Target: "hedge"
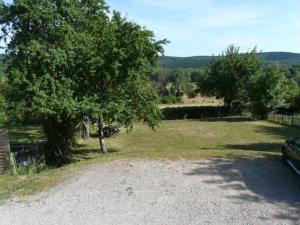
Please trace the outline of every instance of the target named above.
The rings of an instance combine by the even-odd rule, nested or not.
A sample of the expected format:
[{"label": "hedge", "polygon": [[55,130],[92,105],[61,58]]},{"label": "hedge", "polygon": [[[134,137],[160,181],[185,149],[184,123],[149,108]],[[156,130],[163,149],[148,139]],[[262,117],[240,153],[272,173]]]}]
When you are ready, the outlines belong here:
[{"label": "hedge", "polygon": [[235,115],[238,113],[236,112],[231,112],[230,107],[224,106],[197,106],[193,107],[176,107],[172,108],[172,107],[162,109],[163,118],[166,120],[188,119],[194,119],[213,118],[223,117]]}]

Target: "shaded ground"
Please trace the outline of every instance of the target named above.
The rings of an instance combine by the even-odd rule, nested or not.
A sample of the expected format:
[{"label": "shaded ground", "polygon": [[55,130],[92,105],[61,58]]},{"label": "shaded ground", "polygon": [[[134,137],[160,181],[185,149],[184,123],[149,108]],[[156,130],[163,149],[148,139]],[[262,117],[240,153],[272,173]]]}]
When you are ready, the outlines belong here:
[{"label": "shaded ground", "polygon": [[10,200],[0,207],[0,225],[12,224],[33,225],[77,224],[122,225],[165,225],[228,224],[300,224],[300,178],[293,173],[290,169],[274,159],[233,160],[224,159],[191,161],[186,160],[174,161],[165,160],[153,161],[139,160],[117,161],[90,167],[81,172],[74,175],[69,181],[50,190],[18,202]]}]

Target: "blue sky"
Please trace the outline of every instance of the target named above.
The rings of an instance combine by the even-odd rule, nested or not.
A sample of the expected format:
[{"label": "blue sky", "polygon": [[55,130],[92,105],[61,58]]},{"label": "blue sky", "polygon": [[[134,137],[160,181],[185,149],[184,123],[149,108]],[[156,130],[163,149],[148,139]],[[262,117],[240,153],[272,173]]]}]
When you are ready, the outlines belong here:
[{"label": "blue sky", "polygon": [[235,44],[241,47],[245,51],[257,46],[258,50],[265,51],[283,51],[300,52],[300,0],[106,0],[111,9],[115,9],[119,11],[130,20],[134,21],[154,31],[158,39],[167,38],[171,43],[166,46],[166,55],[179,56],[210,55],[219,53],[230,44]]},{"label": "blue sky", "polygon": [[166,48],[166,55],[179,56],[210,55],[219,53],[230,44],[235,44],[239,46],[244,50],[248,50],[257,45],[258,50],[267,51],[283,51],[300,52],[300,0],[123,0],[107,0],[108,5],[122,12],[129,19],[139,23],[154,31],[158,38],[166,38],[172,42]]}]

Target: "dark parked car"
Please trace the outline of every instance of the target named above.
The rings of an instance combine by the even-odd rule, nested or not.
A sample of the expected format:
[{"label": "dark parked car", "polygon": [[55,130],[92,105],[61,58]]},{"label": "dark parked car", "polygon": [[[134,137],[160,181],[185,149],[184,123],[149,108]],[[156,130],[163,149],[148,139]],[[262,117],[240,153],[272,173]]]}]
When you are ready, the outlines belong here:
[{"label": "dark parked car", "polygon": [[107,126],[103,128],[103,132],[105,137],[109,137],[119,134],[119,130],[116,126],[110,125],[108,126]]},{"label": "dark parked car", "polygon": [[299,137],[292,140],[288,140],[283,144],[282,151],[282,160],[283,162],[289,164],[300,176],[300,137]]}]

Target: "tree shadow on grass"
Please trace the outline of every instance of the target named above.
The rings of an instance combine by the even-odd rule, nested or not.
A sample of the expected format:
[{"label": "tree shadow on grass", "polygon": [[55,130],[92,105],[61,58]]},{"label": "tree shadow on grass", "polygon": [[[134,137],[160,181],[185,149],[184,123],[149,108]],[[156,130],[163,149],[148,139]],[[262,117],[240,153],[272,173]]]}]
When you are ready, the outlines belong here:
[{"label": "tree shadow on grass", "polygon": [[99,134],[97,133],[90,133],[90,137],[93,138],[99,138]]},{"label": "tree shadow on grass", "polygon": [[[77,149],[73,151],[72,150],[72,155],[78,155],[85,156],[91,154],[98,154],[96,153],[102,154],[102,153],[99,148],[93,149],[95,148],[83,148],[81,149]],[[108,149],[108,153],[115,153],[119,152],[119,150],[110,148]]]},{"label": "tree shadow on grass", "polygon": [[256,121],[255,119],[248,117],[221,117],[219,118],[208,118],[200,119],[200,121],[211,122],[252,122]]},{"label": "tree shadow on grass", "polygon": [[[184,175],[191,176],[202,176],[206,178],[205,183],[215,185],[219,188],[225,191],[227,198],[231,199],[234,204],[240,204],[240,201],[252,203],[262,203],[266,202],[277,205],[283,209],[276,214],[271,216],[273,219],[293,221],[293,223],[298,224],[300,223],[300,177],[295,174],[290,168],[282,164],[278,160],[270,159],[240,160],[226,160],[218,159],[205,162],[195,163],[194,168]],[[288,211],[284,208],[287,204],[292,211]]]},{"label": "tree shadow on grass", "polygon": [[85,156],[90,154],[99,153],[100,153],[100,150],[98,149],[94,149],[85,148],[81,149],[77,149],[72,151],[72,155],[78,155]]},{"label": "tree shadow on grass", "polygon": [[[97,148],[98,149],[88,148],[84,148],[80,149],[77,149],[72,151],[72,162],[75,162],[84,160],[88,160],[96,158],[100,156],[104,156],[104,154]],[[108,154],[112,154],[120,152],[119,151],[119,150],[110,148],[109,150],[108,148]]]},{"label": "tree shadow on grass", "polygon": [[288,139],[292,139],[295,137],[300,137],[300,130],[299,128],[283,126],[259,126],[256,131],[258,133],[260,133],[266,135],[271,135],[271,136],[286,140]]},{"label": "tree shadow on grass", "polygon": [[276,152],[280,152],[282,147],[282,144],[280,143],[264,143],[260,142],[258,143],[240,144],[232,144],[224,145],[225,150],[226,149],[241,150],[258,151]]},{"label": "tree shadow on grass", "polygon": [[[223,148],[237,150],[245,150],[258,151],[279,152],[281,151],[282,145],[285,140],[292,139],[296,137],[300,136],[300,129],[291,127],[279,126],[272,126],[258,125],[255,131],[255,132],[263,135],[270,136],[270,142],[255,142],[255,140],[250,140],[249,143],[241,144],[228,144],[223,146]],[[253,143],[250,142],[251,141],[253,141]],[[275,140],[277,139],[278,141]]]}]

